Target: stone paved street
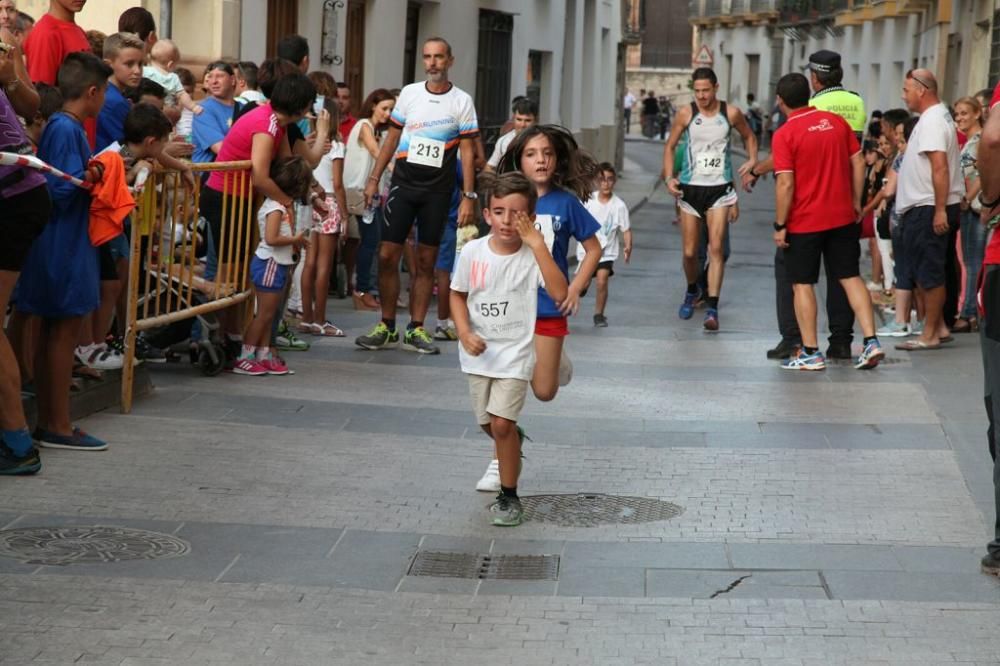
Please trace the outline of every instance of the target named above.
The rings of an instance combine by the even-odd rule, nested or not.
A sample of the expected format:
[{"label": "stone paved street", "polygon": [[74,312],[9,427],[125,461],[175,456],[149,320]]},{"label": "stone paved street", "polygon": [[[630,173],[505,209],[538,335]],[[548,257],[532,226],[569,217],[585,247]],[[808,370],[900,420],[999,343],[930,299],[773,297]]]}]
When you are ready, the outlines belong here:
[{"label": "stone paved street", "polygon": [[[773,305],[770,181],[742,202],[722,301],[720,334],[703,334],[700,311],[687,323],[675,316],[684,286],[672,203],[660,188],[634,213],[634,264],[616,264],[605,330],[591,327],[593,296],[587,296],[568,340],[575,378],[550,404],[528,399],[522,423],[533,441],[526,443],[521,495],[601,494],[667,501],[682,511],[668,520],[585,527],[532,520],[510,531],[488,526],[484,510],[491,497],[473,490],[491,452],[475,425],[453,343],[438,357],[355,350],[352,338],[372,324],[374,314],[351,311],[349,301],[331,301],[331,320],[349,332],[346,339],[316,339],[310,353],[286,355],[295,377],[204,377],[185,363],[151,369],[156,391],[137,402],[133,414],[99,413],[81,424],[111,442],[110,452],[90,454],[45,450],[43,472],[35,478],[0,480],[0,528],[114,526],[170,534],[191,546],[188,553],[173,558],[59,565],[0,557],[0,663],[189,664],[772,664],[1000,664],[1000,582],[978,572],[993,519],[991,466],[986,447],[978,337],[961,335],[947,352],[907,357],[888,346],[888,363],[867,374],[839,364],[822,373],[784,373],[763,354],[776,340]],[[488,555],[559,555],[556,580],[512,580],[407,575],[414,556],[430,552]],[[631,140],[620,192],[633,206],[644,202],[659,171],[661,145]]]}]

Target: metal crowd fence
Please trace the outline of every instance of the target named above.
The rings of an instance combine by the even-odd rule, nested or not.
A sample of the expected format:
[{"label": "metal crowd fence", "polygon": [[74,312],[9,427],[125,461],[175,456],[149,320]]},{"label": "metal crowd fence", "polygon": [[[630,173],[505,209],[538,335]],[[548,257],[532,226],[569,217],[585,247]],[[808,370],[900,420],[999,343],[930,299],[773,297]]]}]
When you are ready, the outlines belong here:
[{"label": "metal crowd fence", "polygon": [[[200,188],[186,188],[180,171],[158,170],[151,175],[138,199],[133,215],[125,321],[125,351],[122,378],[121,411],[127,413],[131,411],[136,360],[136,341],[138,334],[240,305],[248,305],[252,293],[247,280],[250,256],[256,232],[249,160],[236,162],[192,164],[196,176],[213,172],[225,172],[230,191],[222,195],[222,217],[220,237],[213,239],[218,261],[215,279],[206,279],[197,253],[207,240],[208,231],[200,229]],[[221,347],[203,349],[211,358],[204,362],[221,369]]]}]

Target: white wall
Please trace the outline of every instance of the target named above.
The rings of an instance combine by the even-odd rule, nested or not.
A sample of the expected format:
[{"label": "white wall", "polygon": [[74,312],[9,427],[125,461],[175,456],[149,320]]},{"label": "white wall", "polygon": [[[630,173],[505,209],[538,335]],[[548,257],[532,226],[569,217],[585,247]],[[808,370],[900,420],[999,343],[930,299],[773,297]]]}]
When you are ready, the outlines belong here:
[{"label": "white wall", "polygon": [[[761,106],[766,108],[773,103],[768,85],[770,76],[772,52],[771,47],[771,34],[766,26],[742,26],[734,28],[705,29],[701,32],[703,44],[707,44],[712,50],[715,60],[713,68],[719,80],[719,95],[744,109],[748,93],[753,93]],[[748,54],[759,55],[759,73],[756,89],[749,90],[749,80]],[[726,56],[732,56],[732,75],[728,73]]]},{"label": "white wall", "polygon": [[[615,125],[617,97],[615,90],[617,46],[621,39],[620,0],[422,0],[418,40],[440,35],[451,43],[456,60],[450,76],[457,85],[475,96],[479,9],[487,9],[514,15],[510,88],[512,97],[526,91],[529,50],[543,52],[540,120],[565,125],[577,133]],[[402,86],[407,0],[366,0],[364,78],[365,91],[352,91],[359,98],[376,87],[392,88]],[[299,0],[299,32],[310,41],[312,68],[327,70],[339,80],[343,78],[343,64],[322,64],[323,3],[318,0]],[[243,0],[240,57],[260,62],[265,56],[266,0]],[[336,45],[339,57],[345,58],[347,7],[339,11]]]}]

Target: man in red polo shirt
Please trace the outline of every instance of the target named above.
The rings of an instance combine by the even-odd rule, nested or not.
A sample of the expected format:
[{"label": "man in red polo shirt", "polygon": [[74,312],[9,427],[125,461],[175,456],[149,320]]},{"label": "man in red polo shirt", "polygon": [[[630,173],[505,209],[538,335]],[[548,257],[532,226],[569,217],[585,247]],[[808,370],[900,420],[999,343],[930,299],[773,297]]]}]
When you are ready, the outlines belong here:
[{"label": "man in red polo shirt", "polygon": [[[988,449],[994,463],[993,475],[995,495],[995,537],[987,545],[987,555],[980,561],[983,573],[1000,576],[1000,458],[997,454],[997,429],[1000,425],[1000,235],[992,227],[979,280],[979,317],[985,385],[984,398],[989,424],[987,433]],[[980,201],[983,205],[981,217],[984,224],[990,225],[1000,213],[1000,112],[990,112],[981,136],[977,159],[981,177]],[[997,85],[990,103],[991,111],[1000,103],[1000,85]]]},{"label": "man in red polo shirt", "polygon": [[816,319],[817,310],[814,286],[818,279],[822,257],[830,275],[841,283],[864,334],[864,348],[854,364],[857,369],[875,368],[884,355],[876,336],[870,295],[860,276],[860,227],[858,223],[865,165],[857,139],[847,122],[838,115],[809,107],[810,89],[808,80],[802,74],[788,74],[781,78],[777,87],[778,106],[789,118],[774,135],[772,149],[776,179],[776,216],[774,240],[779,248],[783,248],[787,276],[793,285],[795,313],[802,337],[802,347],[782,367],[789,370],[824,370],[825,358],[818,348]]}]

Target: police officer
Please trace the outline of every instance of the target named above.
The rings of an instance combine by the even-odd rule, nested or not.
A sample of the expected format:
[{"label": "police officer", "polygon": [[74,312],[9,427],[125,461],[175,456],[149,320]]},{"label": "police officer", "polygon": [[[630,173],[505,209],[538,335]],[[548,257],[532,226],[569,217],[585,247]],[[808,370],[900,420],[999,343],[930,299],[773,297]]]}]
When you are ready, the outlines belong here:
[{"label": "police officer", "polygon": [[[820,50],[810,56],[808,65],[810,82],[814,94],[810,100],[811,107],[836,113],[845,119],[860,140],[863,136],[867,119],[862,98],[856,93],[845,90],[841,85],[843,77],[840,54],[827,50]],[[826,358],[852,359],[851,346],[853,338],[854,315],[846,295],[838,280],[832,279],[828,271],[826,302],[830,333]],[[776,298],[777,313],[782,339],[778,346],[768,351],[767,358],[787,358],[801,341],[795,317],[792,284],[786,279],[783,253],[778,251],[775,258]],[[765,169],[758,167],[753,176],[759,175]]]}]

